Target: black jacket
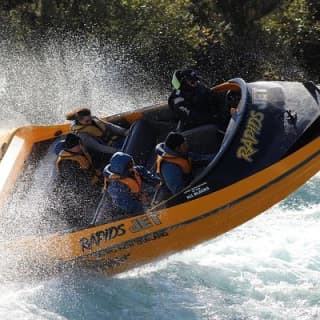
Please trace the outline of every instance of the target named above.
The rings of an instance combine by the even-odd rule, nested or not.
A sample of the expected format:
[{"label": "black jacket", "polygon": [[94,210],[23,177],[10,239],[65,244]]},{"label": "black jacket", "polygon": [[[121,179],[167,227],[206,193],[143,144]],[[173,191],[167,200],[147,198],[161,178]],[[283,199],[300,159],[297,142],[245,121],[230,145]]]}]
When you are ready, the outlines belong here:
[{"label": "black jacket", "polygon": [[169,106],[176,116],[182,123],[183,130],[189,129],[206,124],[214,124],[220,127],[225,125],[225,123],[223,111],[221,107],[221,100],[218,94],[214,93],[207,87],[200,83],[195,87],[183,86],[178,90],[174,90],[171,94],[168,100]]}]

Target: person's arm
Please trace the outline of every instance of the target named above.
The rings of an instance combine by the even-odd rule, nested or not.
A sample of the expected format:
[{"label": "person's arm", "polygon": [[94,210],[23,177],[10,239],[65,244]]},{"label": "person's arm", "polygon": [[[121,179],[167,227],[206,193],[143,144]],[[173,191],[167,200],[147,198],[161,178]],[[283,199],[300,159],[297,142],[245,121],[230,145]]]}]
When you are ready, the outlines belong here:
[{"label": "person's arm", "polygon": [[159,185],[161,180],[157,174],[150,171],[146,168],[143,166],[135,166],[136,169],[140,175],[143,181],[150,185],[155,186]]},{"label": "person's arm", "polygon": [[170,108],[174,113],[178,119],[184,122],[186,122],[189,120],[190,114],[190,110],[186,104],[186,102],[183,96],[180,93],[179,95],[175,93],[175,90],[170,96],[168,100],[168,104]]},{"label": "person's arm", "polygon": [[112,154],[120,150],[117,150],[119,149],[109,146],[105,145],[100,143],[93,137],[86,133],[78,133],[79,136],[84,147],[99,152],[108,154]]},{"label": "person's arm", "polygon": [[129,130],[120,126],[117,125],[110,122],[103,121],[106,126],[108,130],[112,132],[112,134],[120,136],[127,136]]}]

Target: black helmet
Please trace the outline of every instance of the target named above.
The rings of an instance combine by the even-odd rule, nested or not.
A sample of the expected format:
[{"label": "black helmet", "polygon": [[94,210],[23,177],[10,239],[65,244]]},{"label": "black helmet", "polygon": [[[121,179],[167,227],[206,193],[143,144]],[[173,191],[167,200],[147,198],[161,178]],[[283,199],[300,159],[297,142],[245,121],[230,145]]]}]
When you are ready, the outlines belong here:
[{"label": "black helmet", "polygon": [[175,132],[170,132],[166,138],[165,143],[166,146],[171,149],[174,150],[181,145],[186,141],[183,135],[179,133]]},{"label": "black helmet", "polygon": [[200,80],[200,79],[195,71],[191,69],[186,69],[181,72],[182,80],[182,81],[185,80],[192,81],[196,81]]},{"label": "black helmet", "polygon": [[201,79],[193,69],[185,69],[183,70],[176,70],[173,75],[172,80],[172,84],[175,89],[179,89],[183,83],[184,84],[187,81],[198,81]]}]

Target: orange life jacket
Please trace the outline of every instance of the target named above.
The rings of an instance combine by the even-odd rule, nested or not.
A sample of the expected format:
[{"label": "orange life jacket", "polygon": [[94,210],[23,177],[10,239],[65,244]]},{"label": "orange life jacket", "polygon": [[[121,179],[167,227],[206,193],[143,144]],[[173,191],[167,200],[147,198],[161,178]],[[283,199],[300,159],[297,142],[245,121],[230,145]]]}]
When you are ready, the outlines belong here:
[{"label": "orange life jacket", "polygon": [[61,161],[66,160],[74,161],[78,163],[81,169],[86,170],[91,170],[92,172],[92,178],[91,183],[94,184],[99,180],[99,176],[101,176],[101,173],[97,170],[93,168],[91,156],[84,150],[83,149],[83,154],[78,154],[74,153],[64,150],[62,150],[59,155],[56,161],[56,165],[59,170],[59,165]]},{"label": "orange life jacket", "polygon": [[62,150],[59,155],[56,161],[56,164],[59,169],[59,165],[62,160],[67,160],[74,161],[78,162],[81,169],[88,169],[92,166],[92,162],[91,158],[89,154],[78,154],[74,153],[64,150]]},{"label": "orange life jacket", "polygon": [[139,198],[142,198],[141,192],[142,190],[142,180],[140,174],[136,171],[138,170],[132,169],[134,176],[132,177],[121,177],[120,175],[113,173],[108,177],[104,177],[104,190],[106,191],[108,183],[116,181],[125,184],[130,190],[130,192]]},{"label": "orange life jacket", "polygon": [[189,158],[179,157],[179,156],[167,153],[162,154],[164,155],[159,155],[157,156],[156,165],[156,171],[160,176],[161,174],[161,164],[163,161],[175,164],[179,166],[182,170],[184,174],[190,174],[191,172],[192,164],[190,159]]},{"label": "orange life jacket", "polygon": [[71,131],[76,134],[79,133],[87,133],[92,136],[95,137],[99,137],[104,138],[108,132],[106,124],[104,122],[97,118],[93,118],[93,122],[92,124],[84,125],[78,123],[74,123],[71,127]]}]

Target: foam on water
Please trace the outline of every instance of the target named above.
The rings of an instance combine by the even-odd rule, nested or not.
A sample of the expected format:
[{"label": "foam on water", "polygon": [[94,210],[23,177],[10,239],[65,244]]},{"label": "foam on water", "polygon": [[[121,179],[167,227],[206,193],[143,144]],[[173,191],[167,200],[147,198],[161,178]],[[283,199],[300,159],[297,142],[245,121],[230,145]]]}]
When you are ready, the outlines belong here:
[{"label": "foam on water", "polygon": [[[85,271],[70,272],[47,280],[7,281],[5,275],[7,269],[0,269],[0,318],[6,320],[78,319],[219,319],[223,320],[238,319],[320,319],[320,239],[319,235],[320,213],[320,175],[317,175],[292,195],[263,214],[242,226],[218,238],[168,258],[111,278]],[[166,94],[147,82],[141,70],[126,60],[116,49],[109,47],[103,50],[93,43],[83,48],[68,42],[61,47],[49,43],[37,56],[22,52],[12,57],[4,48],[0,48],[0,128],[33,123],[48,123],[63,122],[65,113],[79,105],[88,105],[98,115],[110,114],[138,106],[164,101]],[[20,197],[10,215],[17,225],[26,221],[26,214],[22,217],[21,212],[30,210],[28,223],[38,222],[42,215],[36,216],[34,199]],[[5,231],[4,217],[8,212],[0,212],[2,219],[0,233]],[[130,79],[142,76],[141,81],[126,82],[126,73]]]},{"label": "foam on water", "polygon": [[106,278],[99,274],[83,272],[69,273],[44,281],[29,283],[3,283],[0,298],[0,315],[4,315],[3,319],[154,319],[242,319],[318,319],[320,315],[319,303],[320,297],[320,259],[319,255],[320,241],[318,234],[320,213],[320,203],[311,207],[284,210],[278,205],[246,224],[214,240],[168,258],[112,278]]}]

